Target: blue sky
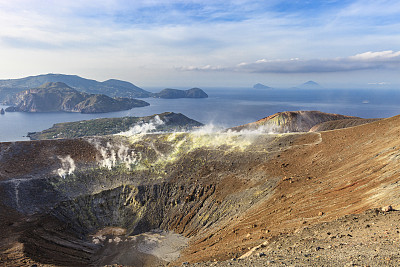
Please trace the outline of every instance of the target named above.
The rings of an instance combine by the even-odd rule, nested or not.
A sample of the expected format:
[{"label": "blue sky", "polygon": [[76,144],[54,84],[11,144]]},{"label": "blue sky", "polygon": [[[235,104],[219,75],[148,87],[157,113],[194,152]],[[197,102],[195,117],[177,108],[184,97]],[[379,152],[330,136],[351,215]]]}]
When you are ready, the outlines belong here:
[{"label": "blue sky", "polygon": [[291,87],[309,80],[314,80],[326,87],[400,87],[400,1],[366,0],[277,1],[250,1],[246,0],[226,1],[161,1],[157,0],[137,1],[115,1],[109,0],[87,1],[70,1],[0,0],[0,79],[15,78],[46,73],[58,73],[73,74],[102,81],[111,78],[127,80],[141,87],[209,87],[213,86],[236,87],[250,87],[257,82],[276,87]]}]

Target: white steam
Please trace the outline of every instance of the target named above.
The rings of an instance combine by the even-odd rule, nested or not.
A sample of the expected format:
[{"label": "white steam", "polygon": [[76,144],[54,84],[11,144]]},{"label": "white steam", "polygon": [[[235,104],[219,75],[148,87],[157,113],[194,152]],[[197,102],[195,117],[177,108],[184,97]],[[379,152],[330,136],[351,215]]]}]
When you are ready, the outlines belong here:
[{"label": "white steam", "polygon": [[137,134],[141,134],[151,132],[157,129],[157,126],[163,125],[165,122],[161,120],[159,116],[157,116],[159,115],[155,116],[153,120],[151,120],[147,123],[140,123],[134,126],[127,131],[125,132],[118,133],[115,135],[132,136]]},{"label": "white steam", "polygon": [[228,129],[228,130],[222,126],[218,125],[211,124],[207,124],[191,132],[194,134],[213,134],[222,133],[234,135],[250,135],[271,134],[276,134],[280,133],[279,128],[279,126],[268,124],[260,125],[254,128],[244,128],[238,131],[236,130]]},{"label": "white steam", "polygon": [[[238,134],[249,135],[269,134],[275,134],[282,133],[282,132],[279,127],[279,126],[268,124],[263,124],[265,125],[260,125],[255,128],[246,128],[242,129],[239,131],[237,131]],[[233,133],[236,131],[228,130],[228,132]]]},{"label": "white steam", "polygon": [[68,155],[65,157],[58,156],[58,158],[61,162],[61,168],[60,168],[56,171],[59,176],[63,178],[67,177],[66,176],[66,175],[70,175],[74,172],[76,168],[74,160],[72,159],[70,155]]},{"label": "white steam", "polygon": [[93,142],[96,148],[99,152],[102,158],[98,162],[99,165],[106,168],[111,169],[116,166],[123,164],[127,169],[131,170],[131,165],[136,164],[140,159],[140,155],[138,155],[128,147],[123,144],[111,145],[113,144],[108,143],[104,146],[97,142]]},{"label": "white steam", "polygon": [[225,128],[223,126],[215,125],[211,123],[198,128],[193,131],[192,132],[192,133],[199,134],[204,134],[219,133],[225,130]]},{"label": "white steam", "polygon": [[[256,129],[243,129],[239,131],[226,130],[224,127],[212,124],[208,124],[189,133],[178,132],[174,132],[167,134],[167,141],[173,143],[174,148],[170,154],[165,155],[158,150],[151,141],[148,145],[160,156],[157,162],[165,163],[173,161],[177,159],[182,151],[191,151],[198,148],[217,149],[224,146],[228,149],[238,149],[243,150],[247,148],[255,139],[259,135],[276,133],[271,125],[265,125],[261,126]],[[136,125],[128,131],[117,134],[129,137],[126,143],[116,138],[112,138],[113,142],[101,142],[102,139],[91,138],[87,140],[98,150],[97,163],[99,166],[110,170],[118,166],[122,166],[129,170],[141,166],[142,154],[134,150],[128,145],[142,139],[144,134],[156,130],[158,126],[165,123],[156,115],[150,122]],[[63,157],[59,156],[58,158],[61,162],[61,167],[55,171],[60,177],[65,178],[76,170],[76,166],[74,161],[70,155]]]}]

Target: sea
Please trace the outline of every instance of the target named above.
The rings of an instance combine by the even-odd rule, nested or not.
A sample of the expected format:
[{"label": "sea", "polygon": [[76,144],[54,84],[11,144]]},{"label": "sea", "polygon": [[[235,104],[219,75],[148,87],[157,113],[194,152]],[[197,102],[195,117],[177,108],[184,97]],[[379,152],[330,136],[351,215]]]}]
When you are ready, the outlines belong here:
[{"label": "sea", "polygon": [[[69,113],[65,112],[57,113],[39,113],[7,112],[0,116],[0,142],[19,141],[30,140],[26,136],[28,132],[35,132],[50,128],[56,123],[104,118],[134,116],[138,117],[167,112],[181,113],[200,122],[222,128],[237,126],[258,120],[278,112],[286,111],[311,110],[368,118],[382,118],[394,116],[400,114],[400,89],[297,89],[259,89],[237,88],[203,88],[210,98],[198,99],[164,99],[150,98],[142,99],[148,102],[150,106],[117,112],[93,114]],[[0,108],[7,108],[1,104]]]}]

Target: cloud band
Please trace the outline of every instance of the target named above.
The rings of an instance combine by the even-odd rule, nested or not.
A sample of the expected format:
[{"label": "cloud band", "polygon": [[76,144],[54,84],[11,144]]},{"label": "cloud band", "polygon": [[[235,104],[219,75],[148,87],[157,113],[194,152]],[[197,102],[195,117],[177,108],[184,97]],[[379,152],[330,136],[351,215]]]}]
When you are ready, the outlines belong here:
[{"label": "cloud band", "polygon": [[344,58],[322,59],[303,60],[297,58],[293,59],[273,60],[262,59],[251,63],[241,63],[235,66],[229,66],[225,67],[208,65],[200,67],[191,66],[179,68],[180,70],[187,71],[230,71],[237,72],[260,73],[318,73],[343,72],[363,70],[386,69],[395,69],[400,67],[400,51],[396,52],[389,50],[388,51],[372,52],[367,52]]}]

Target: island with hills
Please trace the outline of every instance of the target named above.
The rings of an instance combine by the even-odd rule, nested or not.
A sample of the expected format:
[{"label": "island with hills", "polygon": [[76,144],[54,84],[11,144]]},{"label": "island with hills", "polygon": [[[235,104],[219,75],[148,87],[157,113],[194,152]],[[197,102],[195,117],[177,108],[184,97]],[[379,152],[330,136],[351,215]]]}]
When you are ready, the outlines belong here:
[{"label": "island with hills", "polygon": [[323,89],[323,87],[319,84],[317,82],[313,81],[309,80],[311,81],[308,81],[293,88],[302,89]]},{"label": "island with hills", "polygon": [[34,132],[28,133],[28,137],[32,140],[37,140],[61,138],[77,138],[87,136],[99,136],[117,134],[123,132],[127,132],[134,127],[137,127],[137,131],[132,131],[132,134],[136,133],[147,132],[185,131],[189,131],[202,126],[203,124],[187,117],[181,113],[165,112],[165,113],[142,117],[101,118],[90,120],[72,122],[58,123],[47,129],[40,132]]},{"label": "island with hills", "polygon": [[194,88],[186,90],[182,90],[176,89],[175,89],[168,88],[164,89],[158,93],[153,94],[153,97],[158,98],[172,99],[183,98],[208,98],[208,96],[202,89],[198,88]]},{"label": "island with hills", "polygon": [[14,112],[18,111],[23,112],[70,112],[93,113],[101,113],[125,110],[131,109],[135,107],[142,107],[150,105],[142,100],[118,97],[112,98],[102,94],[91,94],[80,92],[61,82],[49,82],[39,87],[21,92],[17,93],[14,97],[8,99],[7,103],[5,104],[12,105],[5,110],[9,112]]},{"label": "island with hills", "polygon": [[151,97],[171,99],[174,98],[205,98],[209,96],[201,89],[195,88],[187,90],[169,89],[165,89],[158,93],[153,93],[145,90],[129,82],[115,79],[111,79],[101,82],[95,80],[83,78],[77,75],[55,74],[43,74],[41,75],[33,76],[17,79],[12,79],[0,80],[0,103],[7,103],[19,93],[30,89],[39,87],[46,83],[52,83],[59,82],[63,83],[80,92],[90,94],[97,94],[106,95],[110,97],[147,98]]},{"label": "island with hills", "polygon": [[133,84],[132,83],[115,79],[110,79],[103,82],[99,82],[95,80],[83,78],[77,75],[55,74],[51,73],[49,74],[45,74],[15,79],[0,80],[0,101],[4,101],[9,97],[18,93],[32,88],[36,88],[46,83],[53,82],[60,82],[64,83],[78,91],[90,94],[103,94],[112,97],[127,97],[132,98],[149,97],[152,93],[142,89]]}]

